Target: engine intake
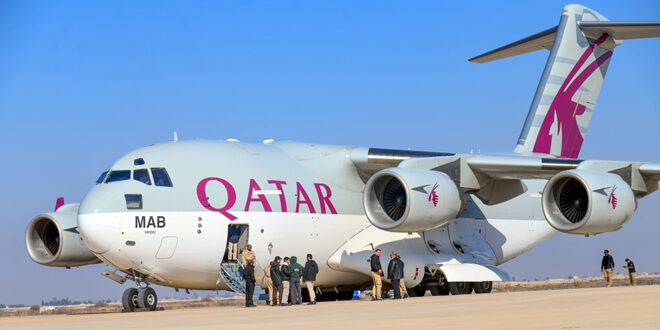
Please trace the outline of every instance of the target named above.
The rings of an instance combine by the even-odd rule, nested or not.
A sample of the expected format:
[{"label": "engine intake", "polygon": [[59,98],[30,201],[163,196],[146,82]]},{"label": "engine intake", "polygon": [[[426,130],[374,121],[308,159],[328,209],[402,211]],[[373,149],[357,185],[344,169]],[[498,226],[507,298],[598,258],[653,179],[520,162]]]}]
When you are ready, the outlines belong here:
[{"label": "engine intake", "polygon": [[39,215],[31,220],[27,227],[25,237],[27,251],[32,260],[40,264],[49,266],[72,267],[101,262],[85,245],[76,229],[77,227],[77,205],[72,204],[62,206],[57,212],[46,213]]},{"label": "engine intake", "polygon": [[456,217],[461,208],[461,199],[458,189],[453,181],[444,173],[435,171],[400,168],[390,168],[378,172],[371,177],[365,187],[363,201],[366,214],[372,224],[381,229],[397,232],[408,232],[429,230],[443,226]]},{"label": "engine intake", "polygon": [[636,202],[630,186],[621,179],[618,175],[580,170],[570,170],[558,173],[548,181],[543,192],[543,209],[546,219],[551,226],[559,231],[576,234],[596,234],[618,230],[631,218],[636,208]]}]

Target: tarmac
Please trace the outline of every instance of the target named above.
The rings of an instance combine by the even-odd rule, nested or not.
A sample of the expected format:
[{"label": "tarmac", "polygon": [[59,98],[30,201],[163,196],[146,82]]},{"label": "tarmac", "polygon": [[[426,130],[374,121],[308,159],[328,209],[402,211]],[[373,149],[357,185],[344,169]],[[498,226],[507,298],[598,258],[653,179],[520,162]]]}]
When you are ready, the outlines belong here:
[{"label": "tarmac", "polygon": [[555,329],[660,328],[660,285],[648,286],[574,289],[465,295],[410,298],[405,300],[323,302],[314,306],[302,305],[286,307],[273,307],[262,305],[255,308],[221,307],[170,310],[151,312],[72,315],[52,315],[0,318],[0,328],[21,329],[47,328],[64,329],[141,329],[145,328],[176,329],[234,328],[241,329],[278,329],[295,327],[299,329],[323,328],[360,329],[369,328],[377,329],[423,327],[451,329]]}]

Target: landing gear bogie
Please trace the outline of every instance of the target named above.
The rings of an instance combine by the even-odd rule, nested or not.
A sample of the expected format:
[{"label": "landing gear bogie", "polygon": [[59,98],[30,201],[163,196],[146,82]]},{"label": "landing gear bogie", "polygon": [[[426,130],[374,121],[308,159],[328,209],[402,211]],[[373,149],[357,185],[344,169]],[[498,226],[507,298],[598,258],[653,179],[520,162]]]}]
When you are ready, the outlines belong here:
[{"label": "landing gear bogie", "polygon": [[122,304],[124,312],[151,311],[157,310],[157,295],[154,289],[150,287],[145,287],[143,288],[129,288],[125,290],[122,296]]},{"label": "landing gear bogie", "polygon": [[448,285],[449,292],[453,295],[469,294],[473,291],[473,287],[471,282],[449,282]]}]

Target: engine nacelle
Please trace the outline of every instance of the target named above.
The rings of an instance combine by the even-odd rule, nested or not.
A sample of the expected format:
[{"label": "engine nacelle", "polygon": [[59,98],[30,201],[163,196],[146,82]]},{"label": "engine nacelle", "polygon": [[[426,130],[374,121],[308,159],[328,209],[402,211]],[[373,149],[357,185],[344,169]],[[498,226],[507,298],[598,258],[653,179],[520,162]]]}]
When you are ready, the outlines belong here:
[{"label": "engine nacelle", "polygon": [[364,190],[363,201],[366,214],[370,222],[378,228],[395,232],[411,232],[429,230],[443,226],[456,217],[461,207],[461,199],[457,186],[445,173],[428,170],[419,170],[404,168],[390,168],[378,172],[369,179]]},{"label": "engine nacelle", "polygon": [[70,267],[92,264],[101,262],[86,246],[77,230],[77,212],[78,204],[68,204],[60,207],[56,212],[41,214],[32,219],[27,227],[25,237],[27,251],[32,260],[40,264],[49,266]]},{"label": "engine nacelle", "polygon": [[548,181],[543,192],[543,210],[547,221],[556,230],[573,234],[596,234],[618,230],[631,218],[636,208],[636,201],[629,185],[619,176],[614,174],[594,172],[582,170],[569,170],[558,173]]}]

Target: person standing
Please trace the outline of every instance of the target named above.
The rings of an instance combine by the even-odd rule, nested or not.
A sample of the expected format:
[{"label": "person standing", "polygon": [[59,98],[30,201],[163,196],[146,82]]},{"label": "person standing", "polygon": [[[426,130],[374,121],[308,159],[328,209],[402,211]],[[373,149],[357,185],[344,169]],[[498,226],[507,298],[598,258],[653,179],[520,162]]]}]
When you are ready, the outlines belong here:
[{"label": "person standing", "polygon": [[237,261],[237,248],[240,237],[241,232],[240,228],[238,224],[229,225],[228,232],[228,255],[227,259],[230,261]]},{"label": "person standing", "polygon": [[390,252],[390,261],[388,265],[388,273],[387,275],[391,282],[392,287],[394,291],[394,299],[401,299],[400,280],[403,276],[401,266],[396,256],[396,252]]},{"label": "person standing", "polygon": [[609,250],[605,249],[607,250],[604,250],[604,255],[602,259],[601,266],[601,272],[603,272],[604,278],[607,282],[607,286],[610,287],[612,286],[612,273],[615,266],[614,260],[612,256],[609,254]]},{"label": "person standing", "polygon": [[382,282],[381,276],[383,275],[382,267],[380,261],[381,250],[377,248],[372,256],[371,255],[370,261],[371,273],[373,282],[372,295],[372,300],[381,300]]},{"label": "person standing", "polygon": [[316,298],[314,290],[314,281],[316,280],[316,276],[318,272],[318,266],[316,262],[312,258],[312,254],[307,254],[307,260],[303,272],[303,279],[306,285],[309,295],[310,303],[309,301],[308,305],[316,305]]},{"label": "person standing", "polygon": [[402,278],[400,281],[400,291],[403,299],[404,298],[405,299],[409,297],[405,284],[404,277],[405,279],[405,270],[404,266],[405,266],[404,262],[401,259],[400,255],[397,254],[397,260],[399,263],[401,268]]},{"label": "person standing", "polygon": [[268,300],[266,300],[266,305],[271,305],[273,302],[274,297],[273,288],[273,283],[271,273],[271,269],[273,262],[270,262],[268,266],[264,271],[268,295]]},{"label": "person standing", "polygon": [[623,267],[626,268],[627,268],[629,272],[629,276],[630,286],[635,286],[636,284],[636,272],[634,262],[627,258],[625,260],[627,264]]},{"label": "person standing", "polygon": [[292,304],[302,304],[301,288],[301,284],[300,280],[303,274],[303,267],[297,263],[297,257],[292,256],[290,260],[291,262],[288,269],[292,270],[290,277],[290,292],[289,294]]},{"label": "person standing", "polygon": [[243,267],[246,267],[248,260],[251,260],[256,263],[256,257],[254,251],[252,251],[252,246],[253,245],[249,244],[247,245],[247,249],[242,252],[241,259]]},{"label": "person standing", "polygon": [[280,306],[286,306],[290,305],[288,302],[290,291],[290,277],[291,271],[289,267],[290,261],[289,257],[284,257],[282,266],[280,268],[282,276],[283,294],[280,302]]},{"label": "person standing", "polygon": [[254,261],[250,259],[247,263],[243,273],[243,277],[245,280],[245,307],[256,307],[253,302],[254,288],[255,290],[256,280],[254,272]]},{"label": "person standing", "polygon": [[280,262],[281,258],[277,255],[271,263],[270,269],[271,277],[273,288],[273,299],[271,302],[271,306],[277,306],[277,304],[282,302],[282,293],[283,289],[282,280],[282,275],[280,269]]}]

